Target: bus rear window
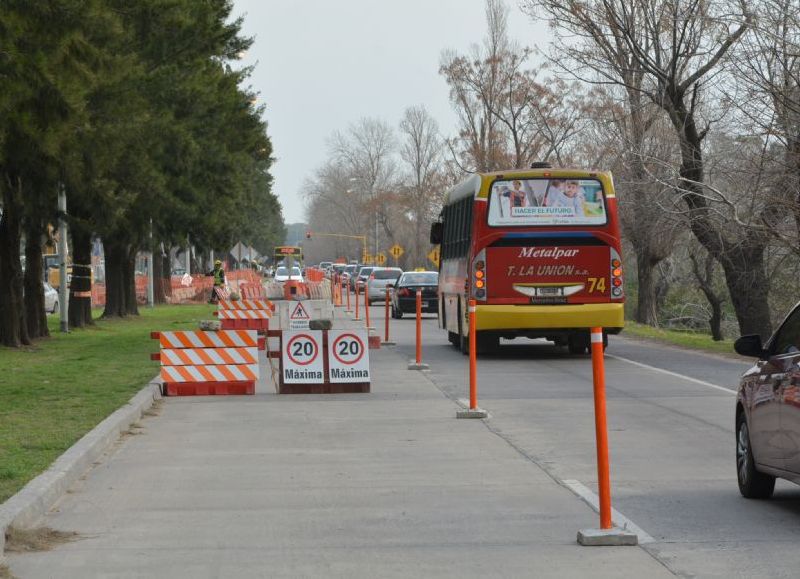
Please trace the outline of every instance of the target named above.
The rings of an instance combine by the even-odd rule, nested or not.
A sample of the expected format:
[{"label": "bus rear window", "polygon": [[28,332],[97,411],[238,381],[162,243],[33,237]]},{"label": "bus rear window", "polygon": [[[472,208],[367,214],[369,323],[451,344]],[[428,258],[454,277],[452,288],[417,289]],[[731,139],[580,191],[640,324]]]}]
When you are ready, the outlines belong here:
[{"label": "bus rear window", "polygon": [[596,179],[525,179],[523,180],[500,180],[493,183],[489,198],[488,222],[489,226],[542,226],[565,225],[605,225],[607,221],[602,184]]}]

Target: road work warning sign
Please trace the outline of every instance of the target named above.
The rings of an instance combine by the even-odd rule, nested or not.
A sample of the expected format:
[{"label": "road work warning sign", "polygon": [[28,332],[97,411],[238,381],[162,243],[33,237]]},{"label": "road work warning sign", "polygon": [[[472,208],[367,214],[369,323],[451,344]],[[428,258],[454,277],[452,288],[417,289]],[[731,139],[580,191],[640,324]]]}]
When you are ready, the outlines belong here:
[{"label": "road work warning sign", "polygon": [[331,383],[365,383],[370,382],[368,338],[366,330],[361,329],[357,330],[329,330],[328,335],[328,349],[329,379]]},{"label": "road work warning sign", "polygon": [[324,383],[324,369],[322,347],[322,331],[316,330],[311,331],[303,330],[299,331],[284,331],[283,336],[282,361],[283,375],[283,382],[288,384],[295,383]]},{"label": "road work warning sign", "polygon": [[291,310],[289,324],[290,329],[305,329],[309,328],[310,316],[306,308],[303,304],[303,302],[297,302],[295,306]]}]

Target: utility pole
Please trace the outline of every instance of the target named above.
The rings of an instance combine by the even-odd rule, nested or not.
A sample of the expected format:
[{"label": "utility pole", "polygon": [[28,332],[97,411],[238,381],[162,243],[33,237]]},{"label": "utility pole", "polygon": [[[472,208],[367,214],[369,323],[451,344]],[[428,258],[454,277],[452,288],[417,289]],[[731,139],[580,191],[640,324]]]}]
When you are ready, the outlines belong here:
[{"label": "utility pole", "polygon": [[62,183],[59,188],[58,195],[59,227],[59,244],[58,242],[60,279],[59,288],[60,324],[60,331],[64,333],[69,332],[68,317],[68,303],[67,270],[68,249],[67,238],[67,226],[66,222],[67,206],[65,189]]}]

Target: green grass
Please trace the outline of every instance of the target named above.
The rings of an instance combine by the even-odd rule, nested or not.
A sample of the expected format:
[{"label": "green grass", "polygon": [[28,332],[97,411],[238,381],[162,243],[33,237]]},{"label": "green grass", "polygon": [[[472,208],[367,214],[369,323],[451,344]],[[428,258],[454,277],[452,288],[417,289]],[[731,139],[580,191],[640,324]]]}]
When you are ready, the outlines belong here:
[{"label": "green grass", "polygon": [[733,340],[713,341],[710,335],[704,333],[689,331],[667,330],[626,320],[623,335],[640,337],[697,350],[734,355]]},{"label": "green grass", "polygon": [[45,470],[56,458],[101,421],[124,404],[158,373],[158,362],[149,360],[149,354],[158,351],[158,344],[148,336],[152,330],[196,329],[198,319],[212,319],[213,305],[193,306],[163,306],[153,309],[141,308],[139,317],[113,321],[97,321],[96,327],[65,334],[58,333],[58,316],[49,316],[52,337],[38,341],[34,347],[17,350],[0,347],[0,502],[5,501],[33,478]]}]

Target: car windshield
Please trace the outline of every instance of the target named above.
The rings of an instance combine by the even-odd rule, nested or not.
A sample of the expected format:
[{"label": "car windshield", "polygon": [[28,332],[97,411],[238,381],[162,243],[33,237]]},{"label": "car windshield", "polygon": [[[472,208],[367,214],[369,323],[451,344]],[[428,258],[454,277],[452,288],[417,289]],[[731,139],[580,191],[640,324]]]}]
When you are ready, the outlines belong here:
[{"label": "car windshield", "polygon": [[284,276],[288,275],[288,273],[287,268],[283,267],[278,267],[276,271],[276,276]]},{"label": "car windshield", "polygon": [[438,273],[434,272],[420,272],[418,273],[407,273],[403,275],[399,283],[399,284],[404,286],[413,285],[434,285],[438,284]]},{"label": "car windshield", "polygon": [[373,269],[374,268],[368,267],[361,268],[361,269],[359,273],[359,277],[365,277],[369,276]]},{"label": "car windshield", "polygon": [[374,279],[379,280],[395,280],[401,276],[402,272],[397,270],[386,269],[388,270],[377,270],[372,274]]},{"label": "car windshield", "polygon": [[301,276],[301,271],[299,267],[294,267],[293,266],[291,275],[294,276]]}]

